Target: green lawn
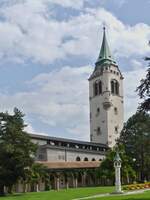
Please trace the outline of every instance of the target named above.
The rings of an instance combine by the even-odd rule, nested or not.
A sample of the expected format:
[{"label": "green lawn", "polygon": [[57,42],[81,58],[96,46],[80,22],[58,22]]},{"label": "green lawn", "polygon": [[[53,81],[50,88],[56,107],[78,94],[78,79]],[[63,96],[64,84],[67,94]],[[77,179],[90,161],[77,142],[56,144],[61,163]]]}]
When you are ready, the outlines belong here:
[{"label": "green lawn", "polygon": [[112,196],[114,197],[110,196],[112,197],[106,197],[94,198],[88,199],[91,200],[150,200],[150,191],[147,191],[141,194],[128,195],[124,196]]},{"label": "green lawn", "polygon": [[[55,191],[44,192],[34,193],[20,194],[4,197],[0,197],[0,200],[70,200],[76,198],[89,196],[97,194],[106,193],[112,192],[114,189],[114,187],[93,187],[89,188],[83,188],[64,190],[60,190],[59,192]],[[90,199],[93,200],[133,200],[150,200],[150,191],[148,191],[143,194],[133,195],[124,196],[118,197],[119,196],[110,197],[92,198]]]}]

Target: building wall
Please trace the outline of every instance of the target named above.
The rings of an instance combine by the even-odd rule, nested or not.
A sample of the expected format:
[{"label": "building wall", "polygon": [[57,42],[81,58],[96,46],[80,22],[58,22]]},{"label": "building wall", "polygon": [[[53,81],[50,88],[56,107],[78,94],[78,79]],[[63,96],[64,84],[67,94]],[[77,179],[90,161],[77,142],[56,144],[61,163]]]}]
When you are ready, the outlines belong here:
[{"label": "building wall", "polygon": [[[98,73],[100,74],[93,78],[89,81],[90,107],[90,127],[91,141],[96,143],[100,143],[109,145],[111,147],[115,145],[116,141],[115,141],[119,136],[123,126],[123,85],[122,76],[118,68],[117,67],[112,65],[113,66],[104,66],[102,71]],[[95,96],[94,97],[93,85],[96,80],[101,80],[102,82],[102,89],[103,91],[101,95]],[[114,80],[113,79],[117,80],[119,84],[119,95],[113,95],[111,92],[111,80]],[[109,102],[110,106],[108,109],[104,108],[104,104],[105,102]],[[97,128],[100,127],[101,132],[97,135]],[[101,109],[100,110],[99,115],[97,112],[97,108]],[[118,127],[118,131],[116,132],[114,127]],[[113,110],[117,107],[117,113]]]},{"label": "building wall", "polygon": [[49,149],[51,148],[47,149],[47,161],[53,162],[62,161],[76,161],[77,157],[80,157],[81,161],[84,161],[85,157],[86,159],[87,157],[88,161],[92,161],[92,159],[95,159],[96,161],[103,160],[105,156],[101,154],[99,153],[101,152],[96,153],[79,151],[75,151],[71,150],[73,151],[62,149]]}]

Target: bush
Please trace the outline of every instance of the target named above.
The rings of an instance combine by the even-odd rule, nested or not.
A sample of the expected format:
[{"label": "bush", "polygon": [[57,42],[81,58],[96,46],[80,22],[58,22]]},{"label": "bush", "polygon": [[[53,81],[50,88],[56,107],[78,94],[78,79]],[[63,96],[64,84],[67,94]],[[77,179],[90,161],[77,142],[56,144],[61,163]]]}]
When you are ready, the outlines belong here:
[{"label": "bush", "polygon": [[145,182],[147,183],[138,184],[134,184],[123,186],[123,190],[137,190],[146,188],[150,188],[150,182]]}]

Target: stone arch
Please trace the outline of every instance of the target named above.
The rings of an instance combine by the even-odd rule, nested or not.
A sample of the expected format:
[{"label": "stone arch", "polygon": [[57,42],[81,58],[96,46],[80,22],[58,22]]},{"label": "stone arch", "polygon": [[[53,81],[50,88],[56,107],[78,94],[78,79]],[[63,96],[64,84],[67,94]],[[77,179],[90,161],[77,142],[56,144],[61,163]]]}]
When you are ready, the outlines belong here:
[{"label": "stone arch", "polygon": [[119,84],[117,80],[116,79],[112,79],[114,80],[111,80],[111,93],[117,95],[119,95]]},{"label": "stone arch", "polygon": [[81,161],[81,159],[78,155],[76,158],[76,161]]},{"label": "stone arch", "polygon": [[96,80],[93,85],[93,94],[94,96],[98,96],[98,95],[102,94],[102,82],[103,81],[99,80],[100,81]]},{"label": "stone arch", "polygon": [[84,161],[88,161],[88,158],[86,157],[85,156]]}]

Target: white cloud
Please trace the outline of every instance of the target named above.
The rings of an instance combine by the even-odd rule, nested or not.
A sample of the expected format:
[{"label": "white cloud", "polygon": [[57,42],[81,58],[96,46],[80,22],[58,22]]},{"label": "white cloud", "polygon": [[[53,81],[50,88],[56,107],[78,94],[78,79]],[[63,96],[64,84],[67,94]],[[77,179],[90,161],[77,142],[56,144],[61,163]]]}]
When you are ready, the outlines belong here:
[{"label": "white cloud", "polygon": [[150,27],[145,24],[138,24],[134,26],[125,25],[111,13],[101,8],[89,9],[85,9],[79,15],[60,22],[60,21],[54,18],[55,9],[52,10],[52,6],[54,2],[66,6],[73,6],[82,7],[84,0],[80,1],[60,0],[25,0],[23,1],[15,1],[18,3],[12,3],[9,5],[0,8],[0,14],[4,19],[0,24],[0,49],[0,58],[10,59],[14,60],[18,57],[24,60],[29,60],[30,59],[34,62],[39,62],[43,64],[51,63],[58,59],[63,59],[70,55],[78,55],[85,56],[90,59],[96,58],[100,47],[102,32],[100,29],[100,25],[104,22],[107,24],[109,37],[111,46],[117,57],[129,57],[135,55],[143,55],[150,51],[147,43],[150,36]]},{"label": "white cloud", "polygon": [[36,131],[32,126],[31,124],[28,124],[27,127],[26,126],[24,130],[28,133],[31,134],[41,135],[45,135],[48,136],[48,134],[41,132]]},{"label": "white cloud", "polygon": [[[92,68],[88,66],[77,68],[65,67],[57,71],[53,71],[47,74],[42,74],[37,76],[28,84],[32,84],[38,88],[31,92],[25,93],[17,93],[10,97],[9,95],[0,95],[2,107],[8,110],[13,107],[16,106],[28,115],[27,116],[31,114],[36,116],[41,121],[52,127],[57,127],[65,129],[68,134],[68,137],[86,139],[89,137],[89,128],[88,91],[88,83],[87,79],[92,70]],[[30,130],[33,132],[29,125]]]},{"label": "white cloud", "polygon": [[139,67],[139,62],[136,68],[135,65],[137,63],[134,63],[134,67],[132,67],[136,69],[136,70],[131,71],[124,73],[124,78],[125,76],[124,83],[124,94],[125,100],[124,98],[125,106],[125,120],[127,120],[130,116],[136,112],[138,106],[138,102],[140,101],[136,91],[137,86],[140,84],[140,80],[145,77],[146,72],[146,68],[143,67],[143,69],[141,68],[142,69],[137,68]]}]

